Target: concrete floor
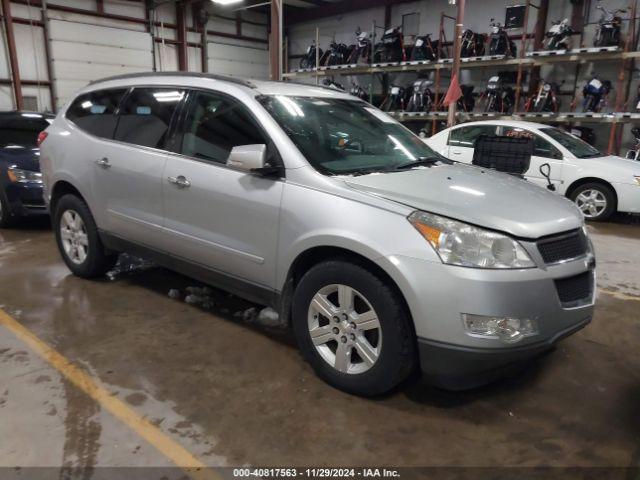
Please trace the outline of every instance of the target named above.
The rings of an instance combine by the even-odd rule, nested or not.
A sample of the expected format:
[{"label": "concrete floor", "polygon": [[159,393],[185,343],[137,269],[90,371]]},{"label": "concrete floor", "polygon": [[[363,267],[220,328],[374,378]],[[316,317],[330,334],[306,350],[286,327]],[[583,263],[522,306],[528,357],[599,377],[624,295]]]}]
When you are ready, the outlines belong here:
[{"label": "concrete floor", "polygon": [[[113,281],[87,281],[72,277],[60,259],[47,224],[30,222],[12,230],[0,231],[0,307],[96,379],[109,390],[208,466],[249,465],[540,466],[640,466],[640,224],[629,225],[626,220],[591,226],[599,263],[599,295],[595,319],[589,327],[561,343],[556,351],[533,365],[523,375],[470,392],[447,393],[415,381],[383,399],[365,400],[336,391],[317,379],[298,353],[289,335],[248,324],[232,316],[244,303],[219,293],[217,306],[208,311],[168,297],[169,288],[182,288],[196,283],[156,267],[120,276]],[[170,460],[64,378],[7,329],[0,326],[0,466],[171,466]]]}]

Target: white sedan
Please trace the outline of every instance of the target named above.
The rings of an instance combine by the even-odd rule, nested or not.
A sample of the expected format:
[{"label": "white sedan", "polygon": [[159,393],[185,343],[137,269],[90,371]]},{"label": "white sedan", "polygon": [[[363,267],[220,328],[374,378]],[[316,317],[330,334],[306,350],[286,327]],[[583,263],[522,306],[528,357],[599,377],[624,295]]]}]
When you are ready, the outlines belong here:
[{"label": "white sedan", "polygon": [[556,193],[566,196],[575,202],[588,220],[605,220],[616,211],[634,213],[640,213],[640,161],[626,159],[618,156],[606,155],[578,138],[563,130],[543,124],[518,121],[482,121],[461,124],[444,130],[425,140],[430,147],[439,153],[453,160],[472,164],[475,140],[481,135],[496,135],[519,136],[530,134],[533,139],[534,149],[529,168],[524,177],[529,181],[543,186],[547,186],[547,180],[539,171],[541,165],[547,163],[551,166],[550,179],[556,188]]}]

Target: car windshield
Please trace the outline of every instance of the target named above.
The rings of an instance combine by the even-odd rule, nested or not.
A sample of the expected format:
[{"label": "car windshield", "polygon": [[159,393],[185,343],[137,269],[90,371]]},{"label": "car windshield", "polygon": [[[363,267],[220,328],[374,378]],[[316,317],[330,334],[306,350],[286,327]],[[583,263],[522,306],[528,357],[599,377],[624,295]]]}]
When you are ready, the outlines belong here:
[{"label": "car windshield", "polygon": [[539,130],[555,140],[572,153],[576,158],[590,158],[603,156],[602,152],[598,150],[582,140],[567,132],[554,127],[546,127]]},{"label": "car windshield", "polygon": [[321,172],[332,175],[349,174],[363,174],[384,171],[395,171],[436,162],[449,162],[448,160],[431,150],[422,140],[385,113],[361,101],[331,98],[270,95],[259,97],[259,101],[275,119],[311,164]]}]

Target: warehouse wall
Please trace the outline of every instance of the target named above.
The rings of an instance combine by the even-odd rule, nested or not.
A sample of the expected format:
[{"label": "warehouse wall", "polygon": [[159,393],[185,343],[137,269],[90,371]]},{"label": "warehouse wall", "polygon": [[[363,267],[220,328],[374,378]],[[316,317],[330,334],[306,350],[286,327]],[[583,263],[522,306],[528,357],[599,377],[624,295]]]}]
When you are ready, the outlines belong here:
[{"label": "warehouse wall", "polygon": [[[351,44],[355,42],[355,31],[357,27],[370,32],[374,21],[380,27],[384,26],[384,8],[380,7],[352,12],[346,12],[342,15],[291,25],[287,32],[290,71],[299,67],[299,57],[316,38],[316,26],[319,30],[320,47],[326,49],[333,38],[340,42]],[[542,78],[558,82],[566,81],[561,90],[573,93],[562,97],[563,110],[568,111],[572,101],[580,102],[582,87],[593,73],[612,81],[615,88],[609,98],[610,109],[615,105],[617,81],[620,65],[620,61],[583,64],[577,71],[575,63],[569,64],[559,63],[542,67],[541,72]],[[418,34],[432,33],[433,38],[438,38],[441,11],[455,18],[457,8],[449,4],[447,0],[422,0],[413,2],[399,3],[391,6],[390,26],[403,25],[403,15],[418,14]],[[495,0],[471,1],[467,0],[464,27],[479,32],[488,32],[492,17],[504,24],[505,6],[525,4],[516,0]],[[483,91],[489,78],[496,74],[497,68],[491,69],[470,69],[461,71],[460,82],[473,85],[477,93]],[[381,93],[381,76],[362,75],[358,76],[336,75],[333,79],[348,88],[353,82],[367,89],[373,81],[374,92]],[[570,0],[550,0],[547,29],[551,26],[552,21],[570,17],[572,9]],[[605,125],[584,124],[595,129],[599,148],[605,148],[608,140],[609,127]],[[416,73],[389,74],[389,81],[393,84],[408,85],[416,77]],[[596,23],[601,14],[596,8],[598,2],[593,0],[585,23]],[[582,46],[592,46],[595,24],[586,25]],[[624,0],[608,0],[603,3],[609,9],[628,7],[629,2]],[[445,92],[450,80],[450,70],[441,70],[441,93]],[[453,41],[454,20],[445,20],[446,40]],[[528,24],[528,32],[534,32],[537,11],[532,8]],[[631,85],[631,99],[629,107],[633,107],[633,100],[638,83],[636,73]],[[622,145],[632,143],[628,125]],[[574,47],[579,47],[579,36],[574,36]],[[405,42],[412,43],[412,36],[405,36]],[[377,29],[378,40],[383,29]],[[435,72],[424,73],[434,78]],[[522,30],[514,30],[511,34],[519,34]],[[315,82],[315,78],[302,81]],[[519,49],[521,42],[516,40]]]},{"label": "warehouse wall", "polygon": [[[177,40],[177,30],[170,26],[176,24],[175,5],[163,4],[156,10],[154,20],[161,24],[149,32],[145,23],[144,3],[130,0],[104,0],[104,13],[138,19],[138,22],[57,10],[54,6],[59,5],[96,12],[98,7],[94,0],[50,0],[46,15],[52,68],[52,80],[48,75],[42,12],[39,6],[27,5],[25,0],[11,4],[17,53],[25,107],[41,110],[53,110],[48,81],[52,81],[57,105],[61,106],[79,89],[91,81],[108,76],[135,72],[154,71],[178,71],[177,45],[171,43]],[[210,72],[253,78],[267,79],[269,74],[267,36],[267,15],[249,11],[242,13],[241,36],[264,41],[256,41],[212,35],[207,35],[208,49],[207,67]],[[3,22],[0,36],[0,111],[15,108],[5,30]],[[189,71],[202,72],[201,34],[188,31],[187,63]],[[236,19],[227,15],[218,14],[209,16],[207,30],[232,35],[237,35]],[[186,22],[188,27],[194,26],[190,9],[186,8]],[[22,18],[35,21],[32,25],[18,23]]]}]

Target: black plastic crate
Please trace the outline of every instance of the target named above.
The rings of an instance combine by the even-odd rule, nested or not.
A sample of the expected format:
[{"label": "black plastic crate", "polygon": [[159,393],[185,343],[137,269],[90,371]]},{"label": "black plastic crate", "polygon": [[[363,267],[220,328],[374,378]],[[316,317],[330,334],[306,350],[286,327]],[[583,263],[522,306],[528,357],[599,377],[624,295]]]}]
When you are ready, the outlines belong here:
[{"label": "black plastic crate", "polygon": [[478,166],[494,169],[503,172],[518,175],[522,175],[529,169],[531,156],[533,152],[533,141],[529,138],[514,137],[491,135],[481,135],[475,141],[473,158],[472,163]]}]

